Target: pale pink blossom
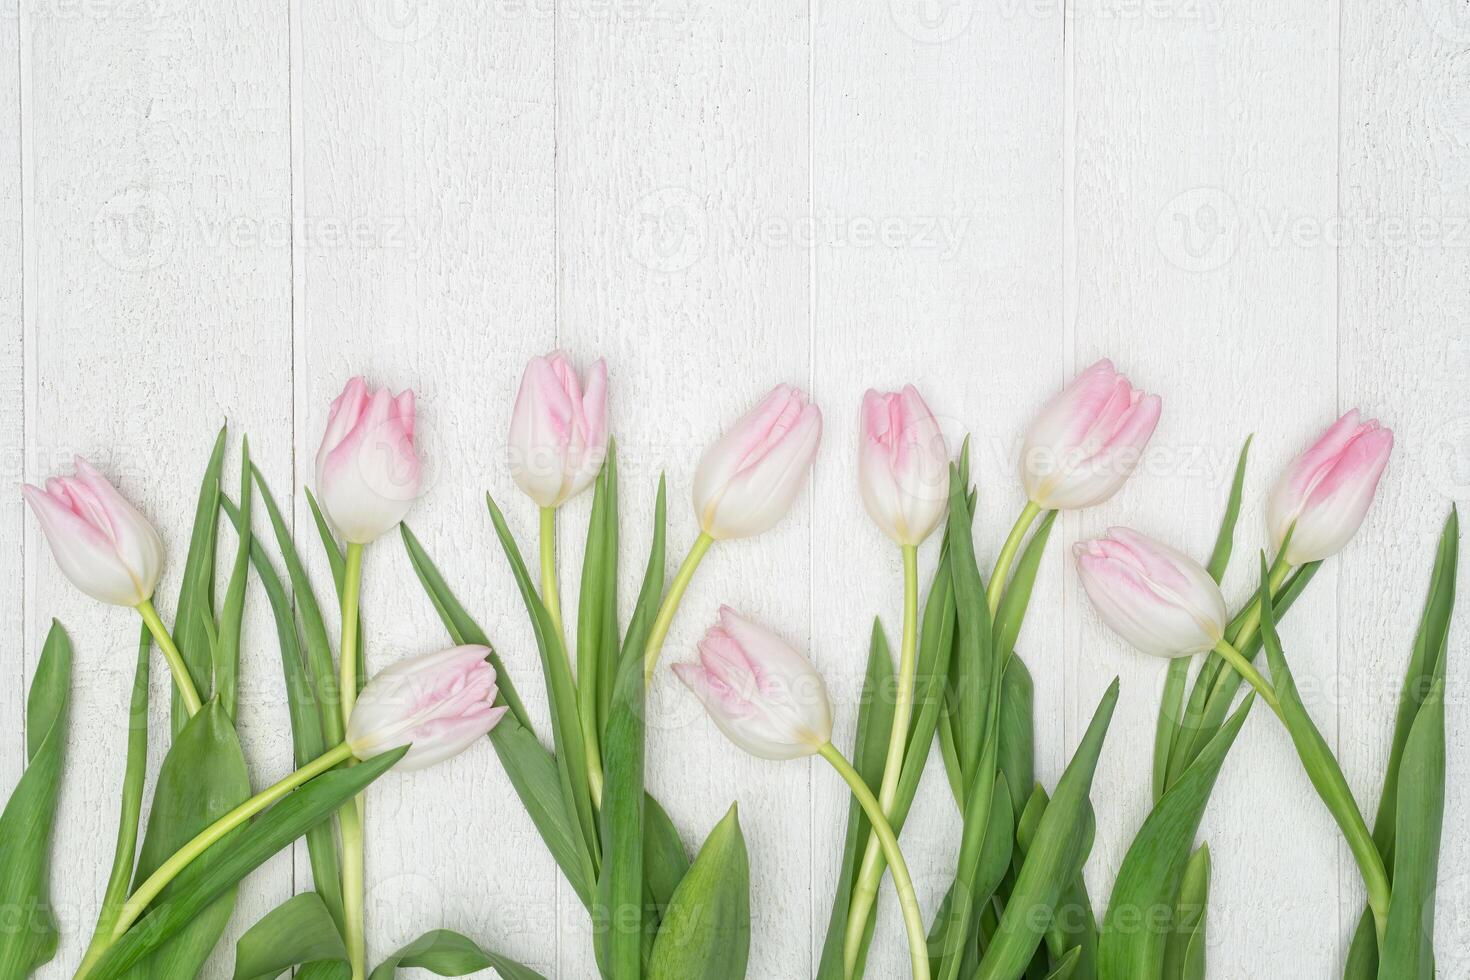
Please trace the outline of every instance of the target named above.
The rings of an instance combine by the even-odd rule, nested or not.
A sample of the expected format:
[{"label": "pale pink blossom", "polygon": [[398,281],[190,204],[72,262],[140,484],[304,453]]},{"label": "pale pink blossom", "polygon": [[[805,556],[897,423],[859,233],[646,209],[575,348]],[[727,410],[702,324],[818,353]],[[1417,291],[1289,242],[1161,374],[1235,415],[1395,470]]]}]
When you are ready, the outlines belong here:
[{"label": "pale pink blossom", "polygon": [[737,745],[756,756],[777,760],[793,759],[814,754],[831,740],[832,722],[830,701],[823,680],[809,661],[771,631],[722,606],[719,619],[699,644],[699,661],[673,665],[676,674],[702,702],[719,729]]},{"label": "pale pink blossom", "polygon": [[716,540],[756,535],[775,525],[787,513],[807,478],[821,438],[822,415],[800,390],[785,384],[776,387],[704,453],[694,476],[693,499],[702,531]]},{"label": "pale pink blossom", "polygon": [[1074,544],[1074,554],[1080,579],[1102,621],[1142,653],[1163,657],[1178,657],[1211,650],[1223,637],[1229,614],[1219,586],[1199,563],[1177,550],[1127,528],[1114,527],[1104,537]]},{"label": "pale pink blossom", "polygon": [[1293,565],[1324,559],[1340,551],[1358,530],[1372,502],[1393,447],[1393,433],[1375,420],[1362,421],[1356,409],[1349,411],[1323,433],[1313,445],[1293,461],[1275,485],[1268,504],[1268,525],[1274,544],[1279,549],[1294,524],[1285,558]]},{"label": "pale pink blossom", "polygon": [[317,498],[329,521],[348,542],[366,544],[392,529],[404,518],[421,491],[422,465],[415,448],[415,400],[411,389],[394,397],[387,388],[371,390],[362,377],[353,377],[332,404],[326,428],[316,459]]},{"label": "pale pink blossom", "polygon": [[938,422],[914,385],[907,385],[901,392],[885,393],[869,390],[864,397],[861,411],[859,443],[859,485],[866,511],[881,530],[898,544],[908,546],[920,544],[933,532],[945,513],[949,484],[949,448]]},{"label": "pale pink blossom", "polygon": [[1161,414],[1160,398],[1135,388],[1104,358],[1085,370],[1043,408],[1028,430],[1022,452],[1022,477],[1029,499],[1045,509],[1079,509],[1102,503],[1114,495],[1136,468]]},{"label": "pale pink blossom", "polygon": [[541,507],[557,507],[586,489],[595,479],[605,460],[609,435],[607,408],[607,374],[604,362],[598,359],[586,373],[585,389],[568,354],[558,351],[531,359],[526,366],[513,411],[509,437],[509,462],[516,484]]},{"label": "pale pink blossom", "polygon": [[355,756],[362,761],[406,745],[412,746],[395,767],[400,770],[422,769],[454,756],[488,733],[508,710],[495,704],[498,694],[495,669],[487,662],[488,647],[467,645],[402,660],[374,676],[358,696],[348,724],[346,739]]},{"label": "pale pink blossom", "polygon": [[33,510],[61,571],[83,592],[104,602],[134,607],[150,599],[162,572],[163,544],[154,526],[81,456],[75,458],[76,477],[48,478],[44,490],[28,484],[23,487],[23,495]]}]

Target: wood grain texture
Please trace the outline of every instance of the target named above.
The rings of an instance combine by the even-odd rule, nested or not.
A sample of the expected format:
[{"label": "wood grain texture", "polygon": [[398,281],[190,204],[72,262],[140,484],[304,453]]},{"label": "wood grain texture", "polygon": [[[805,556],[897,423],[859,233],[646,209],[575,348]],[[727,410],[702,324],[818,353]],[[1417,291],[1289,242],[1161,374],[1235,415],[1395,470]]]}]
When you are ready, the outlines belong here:
[{"label": "wood grain texture", "polygon": [[[216,431],[229,419],[234,454],[242,431],[256,436],[255,456],[269,471],[290,465],[290,248],[287,39],[273,13],[256,4],[56,5],[25,1],[20,17],[25,177],[25,477],[33,483],[70,468],[73,453],[85,454],[159,525],[169,556],[156,604],[170,624],[199,483]],[[76,966],[100,901],[114,839],[129,691],[139,628],[136,614],[85,598],[60,575],[31,516],[25,516],[25,664],[32,664],[51,616],[64,622],[76,648],[68,767],[54,849],[69,873],[54,875],[53,895],[65,924],[62,951],[41,976],[63,976]],[[239,726],[257,784],[265,785],[290,769],[290,750],[273,626],[265,604],[253,596],[248,608]],[[229,972],[234,937],[290,893],[291,857],[283,854],[252,877],[210,971]],[[154,771],[164,755],[168,673],[156,659],[151,759]],[[233,555],[234,535],[225,530],[220,545]],[[238,485],[233,458],[226,479]]]},{"label": "wood grain texture", "polygon": [[[1111,503],[1067,518],[1067,539],[1099,533],[1110,524],[1127,524],[1207,558],[1228,493],[1235,455],[1248,433],[1257,433],[1233,563],[1223,585],[1233,609],[1249,596],[1264,538],[1264,496],[1284,462],[1336,415],[1335,260],[1332,251],[1275,239],[1277,224],[1303,214],[1320,219],[1333,213],[1336,192],[1335,5],[1290,3],[1266,12],[1206,3],[1077,7],[1071,54],[1072,196],[1071,369],[1108,354],[1143,388],[1162,394],[1165,413],[1139,473]],[[1332,921],[1338,903],[1334,829],[1309,786],[1281,726],[1266,711],[1255,711],[1227,762],[1200,834],[1214,853],[1209,960],[1212,977],[1274,976],[1285,956],[1303,976],[1328,977],[1336,966],[1337,937],[1302,925]],[[1130,839],[1148,810],[1149,760],[1165,663],[1137,656],[1102,626],[1072,576],[1068,575],[1069,744],[1077,738],[1112,675],[1122,675],[1123,691],[1093,792],[1100,828],[1088,875],[1096,902],[1102,903]],[[1302,684],[1332,676],[1336,661],[1336,571],[1330,564],[1283,627]],[[1336,717],[1320,718],[1328,740],[1335,737]]]},{"label": "wood grain texture", "polygon": [[[1470,369],[1470,294],[1470,160],[1464,155],[1470,131],[1464,96],[1470,23],[1459,5],[1430,0],[1404,9],[1351,5],[1343,6],[1340,210],[1340,370],[1343,408],[1359,405],[1395,430],[1395,454],[1363,531],[1363,542],[1343,554],[1340,589],[1339,673],[1334,701],[1339,727],[1338,751],[1346,774],[1370,813],[1376,809],[1392,733],[1395,705],[1427,585],[1435,541],[1450,507],[1470,504],[1470,409],[1464,396]],[[1467,607],[1462,598],[1448,653],[1448,793],[1436,927],[1441,977],[1470,972],[1470,833],[1463,815],[1470,802],[1470,768],[1463,748],[1470,743],[1470,713],[1465,710]],[[1346,850],[1340,860],[1340,936],[1350,935],[1362,907],[1363,889]]]},{"label": "wood grain texture", "polygon": [[[23,383],[22,143],[20,126],[20,72],[4,72],[0,80],[0,118],[17,121],[0,142],[0,372],[0,456],[4,484],[13,487],[22,479],[24,446]],[[0,503],[0,554],[5,555],[4,583],[0,585],[0,616],[9,627],[0,641],[0,682],[4,691],[0,706],[0,785],[7,794],[23,768],[27,652],[24,648],[24,505],[16,494]],[[0,48],[5,59],[20,55],[19,0],[4,0],[0,5]]]},{"label": "wood grain texture", "polygon": [[[853,486],[862,390],[917,383],[955,440],[973,434],[980,562],[987,570],[1022,500],[1015,462],[1024,423],[1070,375],[1103,355],[1165,401],[1164,417],[1141,472],[1108,505],[1058,521],[1021,644],[1036,681],[1038,778],[1053,785],[1109,679],[1125,685],[1094,792],[1100,827],[1088,878],[1100,913],[1127,842],[1147,810],[1148,762],[1163,664],[1134,655],[1098,623],[1071,570],[1070,543],[1121,523],[1206,554],[1241,440],[1257,433],[1228,597],[1248,594],[1268,487],[1285,461],[1340,412],[1355,405],[1396,429],[1397,454],[1360,538],[1326,568],[1282,628],[1298,679],[1367,810],[1375,805],[1396,692],[1444,511],[1470,499],[1467,126],[1463,10],[1448,0],[1392,8],[1293,0],[1268,12],[1201,0],[1155,3],[889,0],[875,5],[710,4],[691,0],[354,0],[250,2],[0,0],[0,46],[19,68],[1,73],[0,175],[0,457],[11,488],[89,454],[163,528],[172,558],[160,595],[169,618],[198,476],[217,425],[228,416],[289,511],[335,630],[331,584],[303,499],[330,402],[350,375],[418,392],[429,487],[409,523],[499,649],[544,735],[546,704],[532,637],[482,503],[493,492],[529,558],[537,549],[535,514],[503,463],[511,402],[525,358],[558,347],[608,361],[622,481],[624,617],[642,574],[658,474],[668,474],[671,564],[695,538],[689,483],[702,448],[777,381],[806,386],[826,414],[825,442],[810,489],[774,532],[713,550],[674,624],[663,663],[687,659],[722,602],[764,620],[817,660],[835,696],[840,743],[850,741],[870,622],[880,616],[896,652],[901,621],[898,551],[872,528]],[[557,978],[593,977],[590,927],[485,746],[433,770],[387,779],[369,795],[369,937],[374,960],[429,928],[452,927]],[[1362,899],[1353,867],[1274,718],[1257,711],[1228,761],[1201,833],[1215,852],[1211,977],[1334,976]],[[665,669],[652,688],[648,781],[693,846],[737,799],[751,853],[755,915],[751,978],[809,977],[826,926],[846,797],[826,766],[756,761],[730,746]],[[0,507],[0,618],[24,625],[0,645],[0,782],[20,772],[23,690],[50,616],[62,618],[77,644],[76,718],[58,842],[65,947],[46,978],[74,968],[109,856],[121,759],[96,747],[118,740],[136,630],[132,615],[82,598],[58,573],[31,518],[16,500]],[[445,634],[391,536],[368,551],[363,615],[370,668],[443,645]],[[251,593],[241,726],[258,783],[285,771],[291,754],[266,603]],[[903,838],[927,912],[947,886],[958,824],[935,759]],[[1441,951],[1468,946],[1470,835],[1448,820],[1439,921]],[[1470,802],[1463,624],[1451,639],[1450,813]],[[231,935],[310,878],[301,848],[250,879]],[[564,607],[574,613],[590,495],[564,508],[559,526]],[[901,976],[906,952],[896,910],[885,888],[870,976]],[[206,974],[228,977],[233,954],[225,946]],[[920,559],[926,592],[937,548]]]},{"label": "wood grain texture", "polygon": [[[418,392],[428,491],[409,517],[422,542],[502,654],[542,733],[548,732],[542,683],[528,622],[488,518],[483,494],[493,492],[532,557],[536,522],[504,468],[504,440],[517,373],[527,357],[554,345],[552,22],[538,13],[470,2],[403,4],[342,0],[293,4],[298,92],[295,214],[305,240],[299,251],[295,324],[295,472],[277,477],[280,487],[315,483],[314,460],[331,401],[351,375]],[[559,876],[487,743],[441,767],[384,780],[367,799],[369,956],[375,961],[431,928],[451,928],[544,971],[557,971]],[[396,534],[367,549],[362,604],[368,670],[447,645],[447,635],[415,579]],[[331,580],[313,530],[302,538],[321,595],[331,597]],[[294,498],[297,527],[309,528],[310,513],[299,492]],[[298,884],[306,888],[305,861],[298,861]]]},{"label": "wood grain texture", "polygon": [[[1024,500],[1017,473],[1019,436],[1032,411],[1062,383],[1062,18],[1017,17],[992,4],[958,4],[943,8],[897,0],[893,4],[822,5],[813,35],[813,205],[808,234],[815,240],[815,395],[828,412],[827,440],[818,470],[813,575],[815,654],[839,696],[838,745],[850,747],[873,616],[880,617],[895,658],[899,656],[902,626],[901,552],[872,525],[855,490],[859,408],[865,389],[895,390],[914,382],[941,420],[956,453],[964,436],[972,436],[973,478],[979,492],[974,536],[985,577]],[[1046,563],[1021,650],[1036,679],[1038,761],[1050,784],[1058,773],[1062,746],[1060,559]],[[932,915],[952,879],[960,823],[936,750],[901,840],[927,917]],[[818,865],[813,881],[812,956],[820,957],[848,803],[846,788],[824,767],[815,780],[812,820]],[[885,885],[869,972],[875,978],[905,975],[908,955],[898,905]],[[922,551],[919,576],[926,596],[938,554],[937,534]]]},{"label": "wood grain texture", "polygon": [[[704,447],[778,382],[810,385],[808,254],[802,249],[772,248],[758,236],[763,220],[799,218],[808,210],[807,25],[804,9],[772,0],[740,5],[684,4],[560,5],[557,23],[559,342],[583,356],[609,359],[622,482],[624,616],[630,609],[647,551],[658,474],[668,475],[670,576],[697,533],[690,497],[694,466]],[[813,509],[805,493],[793,512],[768,535],[718,544],[706,559],[674,623],[652,688],[647,763],[649,790],[663,802],[692,851],[737,799],[741,825],[751,846],[753,923],[749,976],[801,977],[813,922],[808,893],[813,844],[805,817],[813,773],[805,762],[776,765],[750,758],[722,738],[666,664],[689,659],[721,603],[763,620],[800,648],[810,648]],[[563,897],[564,916],[577,922],[576,941],[563,944],[560,976],[595,976],[582,918],[569,894]],[[588,501],[563,516],[565,559],[580,553]],[[567,588],[575,581],[575,562],[568,562]]]}]

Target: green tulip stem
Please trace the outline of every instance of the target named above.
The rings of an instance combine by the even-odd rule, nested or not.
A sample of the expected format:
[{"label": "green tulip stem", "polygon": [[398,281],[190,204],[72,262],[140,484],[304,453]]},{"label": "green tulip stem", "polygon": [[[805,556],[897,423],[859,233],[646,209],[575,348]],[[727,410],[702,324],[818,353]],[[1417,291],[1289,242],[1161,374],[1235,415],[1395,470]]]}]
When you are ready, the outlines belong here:
[{"label": "green tulip stem", "polygon": [[[360,796],[345,803],[339,811],[342,852],[341,871],[345,938],[353,980],[364,980],[366,975],[365,920],[365,850],[363,829],[364,809]],[[346,562],[341,599],[340,688],[339,696],[344,730],[349,727],[357,693],[358,614],[362,571],[363,544],[350,542],[346,545]]]},{"label": "green tulip stem", "polygon": [[[906,754],[913,703],[917,664],[918,590],[917,546],[902,546],[904,585],[904,610],[903,633],[895,708],[878,801],[886,817],[892,814]],[[861,950],[867,919],[875,902],[884,867],[883,853],[876,832],[869,835],[850,904],[844,952],[848,975],[852,974]],[[927,752],[928,745],[920,747]]]},{"label": "green tulip stem", "polygon": [[193,716],[201,710],[202,702],[189,671],[178,648],[150,600],[146,599],[136,607],[151,634],[163,653],[170,669],[175,683],[189,716]]},{"label": "green tulip stem", "polygon": [[650,633],[645,649],[645,685],[651,682],[654,670],[665,639],[681,600],[700,563],[715,540],[709,534],[701,532],[680,567],[660,608]]},{"label": "green tulip stem", "polygon": [[926,933],[915,890],[896,836],[878,801],[860,775],[836,747],[829,742],[819,748],[819,753],[842,777],[866,814],[886,856],[902,911],[908,938],[914,980],[930,980],[930,971]]},{"label": "green tulip stem", "polygon": [[107,941],[91,950],[78,972],[78,980],[86,975],[112,945],[120,939],[158,896],[189,864],[235,829],[279,801],[304,783],[352,758],[351,748],[344,742],[233,809],[210,825],[172,855],[132,893],[120,909]]},{"label": "green tulip stem", "polygon": [[1215,645],[1214,650],[1244,679],[1252,686],[1278,717],[1285,721],[1275,690],[1246,657],[1230,643],[1222,639]]},{"label": "green tulip stem", "polygon": [[995,615],[1004,592],[1005,584],[1011,566],[1027,531],[1041,511],[1040,505],[1029,499],[1012,528],[998,557],[987,591],[987,603],[992,617]]},{"label": "green tulip stem", "polygon": [[556,561],[556,507],[541,507],[540,512],[540,538],[539,542],[541,587],[542,597],[554,630],[567,658],[569,671],[575,676],[571,659],[571,654],[566,645],[559,593],[558,575]]}]

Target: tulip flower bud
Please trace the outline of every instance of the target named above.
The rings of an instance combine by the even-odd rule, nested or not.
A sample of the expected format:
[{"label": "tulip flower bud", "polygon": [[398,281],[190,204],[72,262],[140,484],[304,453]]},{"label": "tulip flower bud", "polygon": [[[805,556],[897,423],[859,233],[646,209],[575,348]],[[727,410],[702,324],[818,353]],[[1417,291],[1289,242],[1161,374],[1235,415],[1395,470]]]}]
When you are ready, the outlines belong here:
[{"label": "tulip flower bud", "polygon": [[1178,551],[1127,528],[1112,528],[1105,537],[1073,545],[1077,568],[1085,590],[1103,621],[1133,646],[1146,654],[1173,658],[1211,650],[1223,637],[1229,614],[1219,586],[1199,563]]},{"label": "tulip flower bud", "polygon": [[26,484],[21,492],[35,514],[62,572],[83,592],[106,603],[134,607],[150,599],[160,577],[163,560],[163,544],[156,530],[85,458],[75,457],[76,476],[48,479],[45,490]]},{"label": "tulip flower bud", "polygon": [[764,400],[744,416],[703,454],[694,477],[693,498],[702,531],[716,540],[756,535],[774,526],[789,509],[808,476],[821,436],[821,413],[800,390],[784,384],[773,389]]},{"label": "tulip flower bud", "polygon": [[358,696],[347,727],[347,743],[358,760],[366,760],[405,745],[412,746],[394,768],[405,771],[425,768],[458,754],[495,726],[508,708],[494,705],[498,694],[495,669],[486,661],[491,651],[485,646],[466,645],[402,660],[371,678]]},{"label": "tulip flower bud", "polygon": [[1040,411],[1027,434],[1022,453],[1022,478],[1030,500],[1044,509],[1079,509],[1102,503],[1114,495],[1136,467],[1158,421],[1161,409],[1160,398],[1133,388],[1106,358],[1089,367]]},{"label": "tulip flower bud", "polygon": [[1361,421],[1357,409],[1347,412],[1286,469],[1271,493],[1268,506],[1268,525],[1275,546],[1279,549],[1291,529],[1286,561],[1298,565],[1327,558],[1341,550],[1358,530],[1374,497],[1393,446],[1393,433],[1374,420]]},{"label": "tulip flower bud", "polygon": [[899,545],[914,546],[924,541],[939,523],[945,512],[948,495],[949,447],[937,421],[915,387],[909,384],[899,393],[885,393],[869,390],[864,396],[860,424],[859,451],[859,484],[865,508],[877,526]]},{"label": "tulip flower bud", "polygon": [[676,674],[702,702],[721,731],[737,745],[756,756],[776,760],[794,759],[815,754],[830,741],[832,731],[831,704],[822,678],[804,657],[769,630],[722,606],[718,623],[711,627],[699,645],[699,662],[673,665]]},{"label": "tulip flower bud", "polygon": [[421,489],[421,462],[414,448],[415,410],[413,391],[407,390],[395,397],[386,389],[370,390],[362,377],[354,377],[331,406],[328,422],[316,460],[317,497],[328,519],[348,542],[365,545],[396,526],[406,515]]},{"label": "tulip flower bud", "polygon": [[512,416],[509,438],[509,462],[516,484],[542,508],[556,507],[580,493],[594,481],[604,462],[608,445],[607,378],[605,363],[599,359],[587,373],[585,391],[568,354],[558,351],[544,357],[534,357],[526,366]]}]

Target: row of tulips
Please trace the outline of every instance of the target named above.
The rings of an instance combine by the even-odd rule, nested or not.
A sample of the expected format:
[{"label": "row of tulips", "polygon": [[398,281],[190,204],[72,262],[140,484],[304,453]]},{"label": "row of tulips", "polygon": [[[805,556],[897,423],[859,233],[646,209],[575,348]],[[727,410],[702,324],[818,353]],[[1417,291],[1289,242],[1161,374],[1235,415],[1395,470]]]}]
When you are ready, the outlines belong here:
[{"label": "row of tulips", "polygon": [[[224,931],[239,881],[276,851],[305,835],[315,887],[267,914],[237,945],[235,977],[367,978],[363,791],[389,769],[424,768],[468,749],[487,734],[516,793],[593,922],[597,967],[610,980],[744,977],[751,937],[747,849],[734,806],[693,857],[644,781],[645,694],[680,602],[716,541],[757,535],[779,522],[800,495],[821,441],[822,415],[800,390],[779,385],[708,448],[692,476],[697,538],[671,578],[666,572],[663,484],[643,584],[628,618],[620,617],[617,471],[603,362],[582,373],[560,352],[529,362],[515,402],[508,441],[511,476],[540,512],[539,581],[533,578],[495,500],[487,508],[531,621],[551,713],[550,745],[537,734],[498,655],[404,521],[422,488],[413,399],[352,379],[332,406],[308,497],[341,609],[336,649],[296,546],[244,443],[237,499],[222,492],[223,432],[205,474],[172,631],[152,603],[165,555],[159,533],[98,471],[79,458],[75,475],[24,490],[62,572],[91,597],[138,610],[143,623],[132,710],[146,713],[149,648],[158,646],[173,676],[175,726],[139,848],[147,726],[132,727],[114,865],[79,978],[196,976]],[[1207,564],[1126,527],[1073,546],[1077,573],[1100,618],[1142,653],[1171,658],[1155,743],[1153,808],[1121,865],[1104,920],[1098,923],[1081,874],[1093,840],[1089,790],[1118,694],[1115,681],[1051,794],[1033,780],[1031,677],[1016,645],[1056,512],[1103,505],[1131,477],[1160,418],[1162,403],[1101,360],[1042,408],[1024,439],[1019,471],[1028,499],[985,578],[970,535],[979,510],[964,446],[956,456],[917,388],[868,393],[861,404],[857,483],[867,514],[902,553],[904,621],[896,664],[876,622],[852,753],[837,749],[826,682],[802,654],[769,629],[724,606],[691,660],[672,667],[722,732],[749,753],[780,761],[820,755],[852,791],[852,803],[819,978],[847,980],[865,974],[885,872],[899,901],[914,978],[1201,978],[1210,853],[1194,840],[1217,775],[1256,697],[1283,723],[1363,874],[1369,903],[1347,959],[1349,977],[1432,977],[1433,887],[1444,792],[1443,683],[1458,539],[1454,514],[1445,528],[1401,703],[1377,826],[1370,829],[1340,769],[1297,694],[1275,624],[1316,573],[1360,528],[1392,449],[1392,433],[1350,411],[1282,473],[1270,497],[1259,588],[1233,617],[1219,584],[1232,550],[1246,470],[1244,450],[1216,546]],[[1,820],[0,867],[11,869],[10,898],[33,910],[27,928],[0,936],[0,977],[24,976],[55,955],[58,928],[46,904],[46,844],[61,771],[70,647],[58,626],[47,640],[28,706],[29,766]],[[296,772],[254,795],[234,731],[244,595],[252,568],[272,607],[290,704]],[[395,529],[452,645],[368,675],[358,615],[364,549]],[[962,829],[952,886],[927,924],[900,848],[901,832],[936,740]],[[453,976],[488,967],[520,980],[538,973],[442,929],[404,947],[370,972],[378,980],[411,965]],[[556,544],[560,507],[589,488],[594,494],[575,619],[562,610]],[[214,596],[218,524],[234,525],[239,542],[221,603]],[[263,500],[290,589],[251,530],[252,498]],[[926,600],[920,593],[919,547],[938,532],[941,540]],[[1129,927],[1130,911],[1168,909],[1158,929]],[[1264,648],[1269,678],[1254,663]]]}]

